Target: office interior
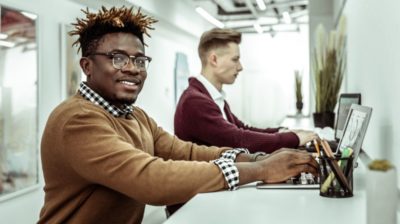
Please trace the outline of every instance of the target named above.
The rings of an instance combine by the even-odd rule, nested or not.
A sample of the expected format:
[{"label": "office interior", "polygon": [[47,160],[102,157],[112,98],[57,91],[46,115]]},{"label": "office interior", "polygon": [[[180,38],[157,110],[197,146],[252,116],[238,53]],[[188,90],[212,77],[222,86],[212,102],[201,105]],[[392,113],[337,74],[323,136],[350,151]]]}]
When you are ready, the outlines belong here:
[{"label": "office interior", "polygon": [[[259,34],[255,32],[244,33],[241,49],[241,59],[244,69],[234,84],[225,88],[232,110],[245,121],[256,126],[278,126],[286,115],[295,113],[293,70],[298,68],[303,73],[305,93],[303,114],[309,115],[314,111],[313,89],[310,75],[310,52],[315,44],[314,35],[316,27],[321,23],[329,30],[336,28],[340,15],[345,15],[347,20],[347,69],[341,92],[362,93],[362,104],[373,108],[373,112],[363,146],[371,158],[388,159],[398,167],[400,163],[400,150],[395,146],[400,144],[400,119],[396,118],[400,113],[400,106],[396,98],[400,95],[400,62],[400,46],[398,42],[400,38],[400,16],[397,11],[400,7],[400,2],[396,0],[374,1],[350,0],[308,0],[308,24],[294,33]],[[82,15],[81,9],[86,7],[97,9],[102,5],[108,6],[135,5],[159,20],[151,34],[151,38],[144,39],[148,46],[145,52],[153,58],[149,68],[147,81],[136,104],[143,108],[166,130],[173,133],[173,118],[176,101],[175,95],[174,71],[176,52],[184,53],[187,57],[190,74],[197,75],[200,70],[200,62],[197,55],[197,46],[200,34],[214,26],[197,14],[194,9],[195,0],[166,1],[162,0],[38,0],[34,1],[14,0],[0,0],[0,5],[14,9],[26,11],[36,15],[36,53],[26,58],[15,59],[13,66],[23,75],[13,82],[36,81],[25,77],[32,72],[34,77],[37,70],[37,94],[30,95],[25,101],[38,100],[36,115],[37,123],[36,133],[32,135],[39,149],[41,135],[48,117],[53,108],[65,99],[65,78],[62,70],[65,66],[65,42],[64,38],[66,26]],[[44,197],[43,188],[44,184],[39,161],[39,183],[33,188],[19,195],[0,201],[0,223],[33,223],[37,221]],[[159,215],[164,212],[158,208],[150,208],[145,215],[144,223],[152,219],[151,215]],[[0,69],[3,62],[4,52],[0,52]],[[21,62],[31,58],[34,62],[26,65]],[[400,172],[397,172],[398,188],[400,185]],[[36,157],[41,160],[37,150]]]}]

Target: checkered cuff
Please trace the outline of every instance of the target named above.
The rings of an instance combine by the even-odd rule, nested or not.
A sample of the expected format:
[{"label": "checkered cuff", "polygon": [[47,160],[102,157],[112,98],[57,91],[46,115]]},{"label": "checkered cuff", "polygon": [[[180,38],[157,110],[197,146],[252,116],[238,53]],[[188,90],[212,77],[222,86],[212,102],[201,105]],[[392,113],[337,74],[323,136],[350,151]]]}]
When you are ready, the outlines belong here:
[{"label": "checkered cuff", "polygon": [[220,158],[235,161],[238,154],[243,153],[249,154],[249,151],[247,149],[243,148],[233,148],[235,149],[228,150],[223,153],[222,153]]},{"label": "checkered cuff", "polygon": [[237,168],[234,164],[234,161],[229,159],[220,158],[218,159],[213,161],[221,170],[227,182],[229,190],[236,190],[238,186],[239,182],[239,173]]}]

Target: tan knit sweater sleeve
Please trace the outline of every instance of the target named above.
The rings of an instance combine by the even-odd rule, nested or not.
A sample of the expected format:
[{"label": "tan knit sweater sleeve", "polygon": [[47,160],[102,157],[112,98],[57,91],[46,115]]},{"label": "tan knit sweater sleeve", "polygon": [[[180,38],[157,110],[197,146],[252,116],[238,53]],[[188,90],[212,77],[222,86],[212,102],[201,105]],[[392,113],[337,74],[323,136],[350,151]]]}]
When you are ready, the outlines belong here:
[{"label": "tan knit sweater sleeve", "polygon": [[136,109],[135,115],[141,120],[145,120],[147,124],[151,130],[154,138],[154,145],[155,155],[164,158],[164,159],[181,160],[210,161],[219,158],[222,152],[231,149],[230,147],[216,147],[200,146],[191,142],[187,142],[179,139],[178,137],[167,132],[157,125],[155,121],[151,118],[142,110],[138,108],[134,108]]},{"label": "tan knit sweater sleeve", "polygon": [[[81,177],[89,182],[99,184],[129,196],[143,203],[158,205],[173,204],[187,201],[197,193],[221,190],[226,186],[223,175],[217,166],[209,162],[197,162],[181,161],[189,159],[207,161],[216,157],[223,149],[213,149],[206,152],[207,148],[181,141],[158,128],[154,121],[144,115],[137,117],[139,128],[133,130],[124,130],[124,126],[121,126],[119,120],[99,109],[98,111],[92,110],[78,111],[68,118],[62,127],[56,127],[54,133],[48,133],[47,141],[59,141],[62,156],[67,164]],[[154,150],[159,157],[155,157],[146,152],[146,143],[154,141]],[[150,134],[145,134],[147,129],[151,129]],[[128,131],[132,131],[129,135],[123,134]],[[58,119],[53,117],[50,122]],[[175,160],[166,160],[170,158]]]}]

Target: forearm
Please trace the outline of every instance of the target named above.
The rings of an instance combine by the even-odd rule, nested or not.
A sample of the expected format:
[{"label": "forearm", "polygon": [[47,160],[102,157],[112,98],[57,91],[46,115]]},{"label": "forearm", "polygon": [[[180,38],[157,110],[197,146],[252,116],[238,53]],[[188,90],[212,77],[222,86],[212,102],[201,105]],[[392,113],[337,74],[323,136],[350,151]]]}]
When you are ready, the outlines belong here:
[{"label": "forearm", "polygon": [[241,153],[237,155],[236,159],[235,164],[239,172],[239,185],[241,185],[256,181],[258,181],[262,180],[260,173],[261,168],[259,164],[260,163],[255,162],[257,161],[268,155],[263,156],[259,154],[251,154]]},{"label": "forearm", "polygon": [[260,173],[261,168],[259,164],[260,163],[252,162],[238,162],[240,163],[235,163],[240,175],[239,178],[239,185],[241,185],[256,181],[258,181],[262,180],[261,175],[261,171]]},{"label": "forearm", "polygon": [[255,162],[264,159],[269,155],[262,152],[258,152],[256,153],[248,154],[242,153],[238,154],[236,158],[235,162]]},{"label": "forearm", "polygon": [[218,158],[220,154],[224,151],[231,149],[227,147],[220,148],[212,146],[210,147],[194,144],[194,143],[181,140],[175,136],[173,136],[168,133],[163,131],[159,131],[157,140],[155,142],[155,156],[161,157],[165,160],[171,159],[174,160],[209,161]]}]

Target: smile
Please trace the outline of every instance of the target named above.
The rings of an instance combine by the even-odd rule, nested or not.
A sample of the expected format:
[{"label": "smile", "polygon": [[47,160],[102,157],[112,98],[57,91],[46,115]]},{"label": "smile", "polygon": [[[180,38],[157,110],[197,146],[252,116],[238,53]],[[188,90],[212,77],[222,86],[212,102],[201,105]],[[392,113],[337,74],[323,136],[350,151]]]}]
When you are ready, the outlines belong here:
[{"label": "smile", "polygon": [[128,92],[137,91],[140,87],[141,81],[139,80],[119,80],[118,83],[120,83],[125,91],[130,91]]},{"label": "smile", "polygon": [[121,81],[121,83],[126,85],[133,86],[138,85],[134,82],[128,81]]}]

